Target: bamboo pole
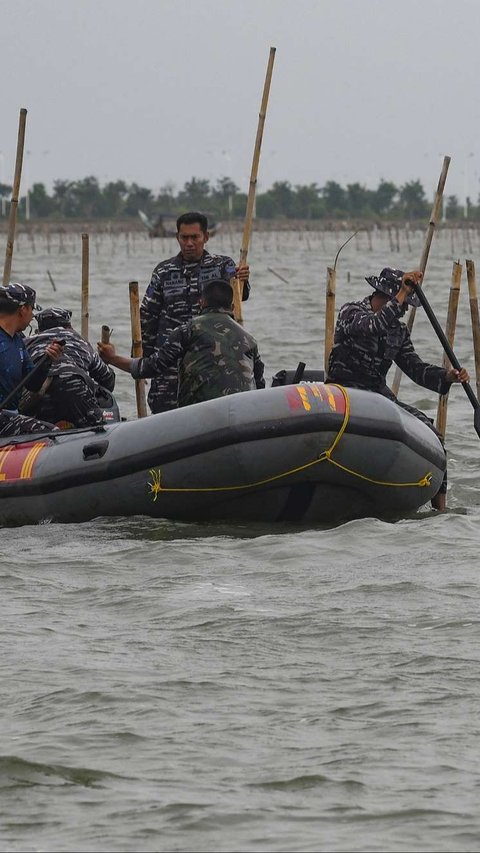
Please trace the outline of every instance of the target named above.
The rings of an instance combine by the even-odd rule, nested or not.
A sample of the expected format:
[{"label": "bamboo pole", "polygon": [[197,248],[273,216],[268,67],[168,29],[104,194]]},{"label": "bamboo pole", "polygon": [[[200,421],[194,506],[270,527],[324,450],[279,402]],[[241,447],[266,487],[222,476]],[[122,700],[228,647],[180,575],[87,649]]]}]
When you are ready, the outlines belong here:
[{"label": "bamboo pole", "polygon": [[[255,197],[258,171],[262,140],[274,63],[276,48],[271,47],[268,62],[260,110],[253,156],[243,233],[239,264],[245,264],[247,260],[255,205]],[[243,282],[234,277],[233,281],[234,307],[234,317],[241,324],[243,320],[242,311]]]},{"label": "bamboo pole", "polygon": [[[129,286],[130,314],[131,320],[132,348],[132,357],[139,358],[143,356],[143,350],[141,334],[140,309],[139,302],[139,287],[137,281],[130,281]],[[135,384],[137,411],[138,418],[146,417],[147,413],[145,390],[145,379],[136,379]]]},{"label": "bamboo pole", "polygon": [[335,321],[336,276],[336,267],[340,253],[343,249],[359,232],[358,228],[339,248],[335,257],[333,268],[327,267],[326,296],[325,323],[324,358],[324,376],[327,376],[329,356],[333,345]]},{"label": "bamboo pole", "polygon": [[[425,273],[430,249],[436,224],[441,212],[442,201],[444,189],[451,158],[445,155],[441,172],[439,179],[429,222],[426,234],[424,246],[420,262],[419,268],[422,273]],[[397,366],[395,372],[391,390],[397,396],[400,385],[402,370]],[[406,324],[408,331],[411,332],[415,318],[416,308],[412,307]]]},{"label": "bamboo pole", "polygon": [[336,268],[327,267],[326,296],[325,323],[324,358],[324,376],[327,376],[329,357],[333,344],[335,320],[335,306],[336,284]]},{"label": "bamboo pole", "polygon": [[[462,266],[458,261],[453,263],[452,274],[445,332],[446,338],[451,348],[453,348],[454,344],[458,305],[462,273]],[[445,437],[446,431],[448,399],[448,393],[440,396],[438,403],[436,425],[439,432]],[[447,356],[444,352],[442,365],[445,369],[449,369],[451,365]]]},{"label": "bamboo pole", "polygon": [[88,340],[89,316],[89,235],[83,232],[82,237],[82,257],[81,280],[81,333],[84,338]]},{"label": "bamboo pole", "polygon": [[27,109],[20,109],[16,157],[14,178],[9,216],[9,220],[4,268],[3,275],[3,285],[7,285],[10,281],[16,226],[17,214],[23,159],[25,132]]},{"label": "bamboo pole", "polygon": [[474,346],[475,374],[477,397],[480,397],[480,322],[476,280],[475,266],[473,260],[466,260],[467,279],[468,283],[473,342]]}]

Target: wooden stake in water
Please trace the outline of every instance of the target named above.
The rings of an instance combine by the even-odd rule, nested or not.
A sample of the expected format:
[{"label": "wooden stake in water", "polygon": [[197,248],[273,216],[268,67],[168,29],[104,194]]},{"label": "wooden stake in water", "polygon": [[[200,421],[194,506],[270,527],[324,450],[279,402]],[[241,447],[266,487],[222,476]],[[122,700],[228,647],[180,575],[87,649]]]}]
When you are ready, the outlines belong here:
[{"label": "wooden stake in water", "polygon": [[471,260],[466,260],[466,265],[468,286],[473,340],[474,349],[475,369],[477,398],[480,394],[480,326],[479,307],[477,294],[476,275],[474,262]]},{"label": "wooden stake in water", "polygon": [[335,315],[336,276],[336,268],[327,267],[326,296],[325,323],[324,358],[324,374],[326,379],[327,374],[329,357],[333,344],[334,337]]},{"label": "wooden stake in water", "polygon": [[[445,155],[441,172],[438,183],[429,223],[426,234],[425,241],[419,268],[423,274],[425,273],[430,249],[436,224],[441,213],[443,193],[451,158]],[[397,366],[395,372],[391,389],[397,397],[400,385],[402,370]],[[410,308],[408,319],[406,324],[409,332],[411,332],[414,323],[416,308]]]},{"label": "wooden stake in water", "polygon": [[10,283],[11,270],[16,228],[18,202],[19,198],[23,158],[27,110],[23,107],[20,111],[14,179],[9,216],[9,220],[4,268],[3,275],[3,285]]},{"label": "wooden stake in water", "polygon": [[324,373],[326,378],[330,353],[333,345],[335,321],[336,276],[336,266],[340,254],[342,250],[347,244],[351,240],[360,232],[357,230],[340,246],[335,257],[333,268],[327,267],[326,296],[325,321],[324,356]]},{"label": "wooden stake in water", "polygon": [[54,291],[56,291],[57,288],[56,287],[55,282],[49,270],[47,268],[47,273],[50,282]]},{"label": "wooden stake in water", "polygon": [[[129,286],[130,314],[131,318],[132,350],[132,358],[140,358],[143,354],[143,350],[141,334],[140,309],[139,304],[139,287],[137,281],[130,281]],[[147,411],[144,379],[137,379],[135,383],[137,410],[137,416],[140,418],[147,416]]]},{"label": "wooden stake in water", "polygon": [[[246,264],[251,234],[255,203],[256,186],[263,133],[275,56],[276,48],[271,47],[268,62],[260,110],[252,163],[244,226],[242,242],[239,264]],[[234,317],[239,322],[243,322],[242,309],[243,282],[237,278],[232,280],[234,299]]]},{"label": "wooden stake in water", "polygon": [[84,338],[88,340],[89,314],[89,235],[83,232],[82,237],[82,258],[81,281],[81,333]]},{"label": "wooden stake in water", "polygon": [[[446,338],[451,348],[453,348],[454,344],[458,305],[462,272],[462,265],[458,262],[454,262],[453,266],[445,333]],[[448,398],[448,393],[440,396],[437,409],[437,413],[436,426],[439,432],[445,437],[446,431]],[[443,368],[448,369],[452,366],[447,356],[444,352],[443,361]]]}]

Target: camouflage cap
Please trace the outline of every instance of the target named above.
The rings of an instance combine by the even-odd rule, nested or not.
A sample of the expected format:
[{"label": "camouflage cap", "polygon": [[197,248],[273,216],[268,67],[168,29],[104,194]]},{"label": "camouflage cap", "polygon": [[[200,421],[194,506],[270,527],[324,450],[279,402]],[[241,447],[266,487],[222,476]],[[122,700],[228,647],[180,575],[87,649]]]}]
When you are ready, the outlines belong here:
[{"label": "camouflage cap", "polygon": [[[396,295],[400,288],[404,272],[400,270],[391,268],[384,268],[381,272],[379,276],[372,276],[366,277],[366,281],[375,289],[383,293],[392,298]],[[407,297],[406,302],[415,307],[420,307],[420,302],[416,294],[413,293]]]},{"label": "camouflage cap", "polygon": [[231,290],[233,290],[231,280],[226,278],[218,278],[213,279],[206,282],[203,287],[203,292],[209,288],[214,285],[217,286],[222,286]]},{"label": "camouflage cap", "polygon": [[34,316],[38,324],[38,331],[41,332],[51,328],[62,327],[67,327],[71,325],[71,321],[72,311],[68,309],[57,307],[51,307],[36,312]]},{"label": "camouflage cap", "polygon": [[19,283],[8,283],[10,284],[0,286],[0,298],[18,307],[19,308],[25,305],[31,306],[33,309],[41,310],[40,306],[36,305],[36,291],[30,286]]}]

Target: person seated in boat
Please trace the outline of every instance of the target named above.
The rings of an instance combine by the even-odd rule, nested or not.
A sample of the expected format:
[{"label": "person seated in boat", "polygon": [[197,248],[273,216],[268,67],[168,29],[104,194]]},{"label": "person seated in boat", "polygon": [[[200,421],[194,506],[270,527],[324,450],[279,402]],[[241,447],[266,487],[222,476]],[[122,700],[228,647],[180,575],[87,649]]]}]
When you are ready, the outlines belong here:
[{"label": "person seated in boat", "polygon": [[20,410],[26,413],[31,411],[40,418],[77,428],[99,425],[103,423],[103,409],[97,401],[96,392],[99,387],[112,391],[115,384],[115,372],[102,361],[92,345],[71,326],[72,311],[64,308],[54,307],[38,311],[35,315],[39,330],[24,342],[34,364],[38,362],[53,340],[61,339],[64,343],[61,360],[51,365],[46,381],[39,394],[24,394],[20,404]]},{"label": "person seated in boat", "polygon": [[201,313],[189,321],[170,332],[162,346],[152,356],[134,359],[116,355],[113,345],[98,343],[99,355],[108,363],[131,374],[135,379],[165,376],[179,364],[178,403],[180,407],[236,393],[265,387],[263,363],[260,358],[256,341],[232,316],[233,291],[229,280],[219,279],[204,284],[201,300]]},{"label": "person seated in boat", "polygon": [[[0,436],[13,436],[26,434],[50,432],[56,428],[52,423],[19,414],[18,406],[22,391],[22,381],[34,370],[34,364],[25,345],[24,331],[31,324],[36,301],[36,291],[29,286],[19,283],[11,283],[0,287]],[[44,364],[23,384],[33,393],[40,388],[47,376],[51,363],[46,359]],[[62,346],[52,338],[44,351],[53,362],[61,356]]]},{"label": "person seated in boat", "polygon": [[[215,279],[237,277],[243,284],[242,300],[247,300],[250,292],[248,264],[243,263],[237,266],[230,256],[212,254],[207,251],[206,245],[210,236],[207,217],[200,212],[190,211],[179,216],[176,222],[177,233],[176,238],[181,251],[175,256],[162,261],[155,267],[140,307],[143,354],[147,357],[153,356],[163,344],[168,333],[177,326],[188,321],[200,312],[200,300],[204,283]],[[174,364],[169,371],[155,377],[149,386],[148,401],[152,413],[157,413],[177,407],[177,396],[178,374]]]},{"label": "person seated in boat", "polygon": [[[334,334],[334,341],[329,360],[326,382],[378,392],[392,400],[424,422],[436,433],[443,445],[443,438],[434,426],[432,420],[419,410],[398,400],[386,383],[386,375],[393,361],[411,379],[419,385],[442,395],[448,393],[451,384],[469,381],[469,375],[465,367],[458,371],[452,368],[447,369],[424,362],[415,351],[407,326],[401,320],[410,305],[418,307],[420,303],[409,281],[420,284],[423,276],[420,270],[405,272],[391,268],[384,268],[378,276],[373,275],[365,278],[375,291],[361,300],[345,303],[339,311]],[[442,510],[446,507],[447,473],[437,495],[432,500],[432,507]]]}]

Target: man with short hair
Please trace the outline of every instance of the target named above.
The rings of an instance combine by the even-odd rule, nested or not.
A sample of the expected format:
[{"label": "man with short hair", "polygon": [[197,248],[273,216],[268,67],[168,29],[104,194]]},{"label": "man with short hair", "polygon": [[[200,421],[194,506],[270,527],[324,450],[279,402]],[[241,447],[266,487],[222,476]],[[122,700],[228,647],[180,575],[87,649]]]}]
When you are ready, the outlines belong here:
[{"label": "man with short hair", "polygon": [[[208,281],[237,277],[243,284],[242,300],[248,299],[250,290],[248,264],[237,266],[229,256],[210,254],[205,247],[209,238],[207,217],[201,213],[193,211],[180,215],[177,220],[177,239],[181,251],[175,256],[159,263],[155,268],[140,308],[142,335],[143,355],[148,358],[154,355],[161,348],[170,332],[199,313],[202,290]],[[148,401],[152,414],[176,408],[178,378],[176,368],[172,367],[168,372],[152,380],[148,395]]]},{"label": "man with short hair", "polygon": [[[420,419],[436,433],[443,445],[443,439],[424,412],[399,401],[386,384],[386,374],[394,361],[412,381],[423,387],[442,395],[448,393],[452,383],[469,382],[469,375],[466,369],[446,369],[426,363],[418,355],[413,346],[407,326],[400,319],[405,313],[409,304],[415,307],[421,305],[411,283],[420,284],[424,275],[420,270],[405,272],[390,268],[384,268],[379,275],[366,277],[366,281],[374,288],[374,292],[360,301],[349,302],[341,307],[336,323],[333,346],[330,355],[326,382],[378,392],[387,397]],[[437,495],[430,501],[435,509],[442,510],[446,508],[447,472]]]},{"label": "man with short hair", "polygon": [[103,409],[97,401],[96,392],[99,386],[112,391],[115,384],[115,373],[101,359],[90,343],[71,326],[72,311],[57,306],[38,311],[35,315],[39,331],[25,341],[28,352],[33,362],[37,363],[53,340],[61,338],[64,343],[61,360],[51,366],[45,387],[39,395],[25,395],[21,402],[21,411],[32,411],[40,418],[55,422],[61,422],[77,428],[100,425],[103,423]]},{"label": "man with short hair", "polygon": [[164,343],[152,356],[133,359],[116,355],[114,347],[110,344],[98,344],[99,353],[105,361],[131,374],[135,379],[163,376],[179,363],[178,406],[181,407],[231,394],[265,387],[263,363],[260,358],[256,341],[232,316],[233,290],[228,280],[214,280],[204,285],[200,304],[202,313],[169,333]]},{"label": "man with short hair", "polygon": [[[33,371],[34,365],[25,346],[24,330],[31,324],[36,301],[35,289],[18,282],[0,286],[0,436],[11,436],[49,432],[55,429],[54,424],[29,417],[24,417],[18,413],[18,406],[21,394],[21,388],[7,404],[9,409],[2,408],[3,403],[29,373]],[[30,380],[26,379],[25,387],[31,391],[38,391],[46,378],[51,364],[47,361],[37,370]],[[52,361],[61,357],[62,347],[58,342],[52,340],[44,352]]]}]

